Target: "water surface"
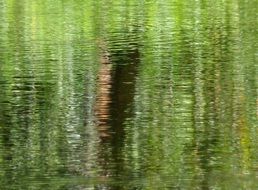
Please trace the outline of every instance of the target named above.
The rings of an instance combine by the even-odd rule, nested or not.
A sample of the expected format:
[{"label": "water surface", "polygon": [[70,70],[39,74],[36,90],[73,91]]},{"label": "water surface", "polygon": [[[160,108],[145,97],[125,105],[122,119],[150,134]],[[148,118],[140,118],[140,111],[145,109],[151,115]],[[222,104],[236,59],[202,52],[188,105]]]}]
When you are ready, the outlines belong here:
[{"label": "water surface", "polygon": [[108,189],[113,190],[132,189],[223,189],[227,190],[248,189],[258,189],[258,184],[257,71],[257,41],[258,37],[257,20],[257,1],[253,0],[199,1],[201,0],[127,1],[101,1],[89,0],[85,1],[23,0],[0,0],[0,189],[66,190],[85,189]]}]

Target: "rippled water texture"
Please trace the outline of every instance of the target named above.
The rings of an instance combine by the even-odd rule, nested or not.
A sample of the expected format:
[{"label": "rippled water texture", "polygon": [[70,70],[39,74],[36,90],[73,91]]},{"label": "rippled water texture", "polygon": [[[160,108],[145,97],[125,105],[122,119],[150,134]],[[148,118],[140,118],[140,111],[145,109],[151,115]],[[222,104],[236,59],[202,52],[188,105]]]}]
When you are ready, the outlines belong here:
[{"label": "rippled water texture", "polygon": [[153,1],[129,0],[125,1],[89,0],[85,1],[69,0],[0,0],[0,189],[17,190],[74,190],[78,189],[119,190],[185,189],[248,190],[258,189],[258,185],[257,64],[258,53],[257,0],[161,0]]}]

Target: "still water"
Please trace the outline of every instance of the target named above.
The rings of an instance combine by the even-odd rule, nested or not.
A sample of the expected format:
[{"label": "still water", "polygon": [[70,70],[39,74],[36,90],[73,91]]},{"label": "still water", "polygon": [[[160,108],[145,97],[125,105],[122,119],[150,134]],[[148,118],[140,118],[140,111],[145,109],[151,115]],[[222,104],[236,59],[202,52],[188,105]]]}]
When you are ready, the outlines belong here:
[{"label": "still water", "polygon": [[181,0],[145,1],[133,0],[121,1],[103,0],[71,1],[39,0],[0,0],[0,189],[17,190],[87,190],[125,190],[180,189],[249,190],[258,189],[257,63],[258,53],[257,0]]}]

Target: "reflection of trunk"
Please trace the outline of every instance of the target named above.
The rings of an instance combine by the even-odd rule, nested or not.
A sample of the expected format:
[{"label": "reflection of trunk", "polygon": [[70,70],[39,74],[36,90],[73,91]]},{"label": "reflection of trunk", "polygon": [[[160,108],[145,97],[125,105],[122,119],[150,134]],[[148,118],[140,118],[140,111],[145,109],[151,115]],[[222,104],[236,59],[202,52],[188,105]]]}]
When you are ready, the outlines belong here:
[{"label": "reflection of trunk", "polygon": [[123,173],[122,164],[123,166],[121,151],[123,146],[124,136],[124,123],[127,118],[131,118],[135,87],[135,77],[137,74],[137,64],[139,57],[138,49],[130,50],[125,54],[124,51],[118,52],[114,50],[111,52],[112,62],[108,59],[108,65],[106,61],[102,62],[103,58],[106,60],[107,51],[101,46],[100,60],[101,66],[98,75],[97,85],[98,85],[96,102],[95,105],[95,114],[98,125],[96,126],[101,140],[99,155],[99,164],[102,169],[101,176],[104,177],[118,175]]},{"label": "reflection of trunk", "polygon": [[[100,55],[100,60],[101,66],[98,74],[98,78],[97,85],[98,85],[96,102],[95,107],[95,114],[97,121],[99,134],[102,139],[106,137],[110,137],[110,134],[113,133],[112,137],[121,139],[123,135],[123,128],[122,126],[126,118],[130,117],[130,106],[132,105],[135,87],[135,77],[137,72],[136,67],[139,55],[138,54],[138,50],[131,51],[126,54],[122,56],[117,51],[112,54],[117,60],[111,63],[108,56],[107,59],[107,50],[103,51],[103,46],[102,44]],[[103,58],[106,61],[102,62]]]},{"label": "reflection of trunk", "polygon": [[112,70],[112,65],[110,64],[102,64],[98,75],[98,87],[96,103],[95,108],[95,113],[97,120],[98,124],[98,128],[101,137],[107,137],[109,136],[108,132],[110,115],[110,108],[111,98],[110,94],[112,82],[111,74]]},{"label": "reflection of trunk", "polygon": [[110,108],[111,98],[110,94],[112,82],[112,67],[109,56],[109,52],[108,49],[107,44],[104,40],[98,39],[97,42],[99,49],[99,57],[100,69],[98,74],[97,87],[97,94],[95,108],[95,114],[97,121],[99,134],[101,138],[109,137],[110,136],[108,130],[109,126]]},{"label": "reflection of trunk", "polygon": [[[132,103],[134,94],[135,82],[137,63],[139,59],[139,53],[137,48],[112,51],[113,50],[109,51],[107,42],[102,39],[98,39],[97,44],[99,48],[99,63],[101,64],[100,69],[98,74],[98,78],[97,85],[98,85],[96,102],[95,107],[95,114],[97,121],[98,125],[98,129],[100,132],[100,137],[106,137],[110,136],[110,132],[116,134],[122,132],[123,130],[121,125],[124,123],[125,119],[129,117],[129,108]],[[112,63],[110,57],[112,54]],[[117,135],[121,136],[122,134]]]}]

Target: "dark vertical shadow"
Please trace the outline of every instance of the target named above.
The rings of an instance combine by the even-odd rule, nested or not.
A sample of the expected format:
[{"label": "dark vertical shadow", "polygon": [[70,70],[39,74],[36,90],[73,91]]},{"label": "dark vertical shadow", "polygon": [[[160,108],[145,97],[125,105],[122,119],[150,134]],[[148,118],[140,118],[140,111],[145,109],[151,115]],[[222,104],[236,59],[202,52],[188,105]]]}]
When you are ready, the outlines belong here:
[{"label": "dark vertical shadow", "polygon": [[116,146],[123,142],[124,136],[124,129],[123,125],[126,120],[127,119],[132,117],[132,106],[134,99],[135,91],[135,87],[137,72],[137,68],[139,61],[139,53],[138,49],[129,50],[124,54],[120,56],[120,52],[113,52],[112,54],[117,58],[115,63],[115,67],[112,74],[112,82],[113,80],[111,91],[111,102],[110,106],[111,114],[111,129],[113,133],[113,145]]},{"label": "dark vertical shadow", "polygon": [[[112,91],[111,95],[112,99],[110,110],[111,110],[111,128],[113,135],[111,140],[112,148],[112,159],[115,164],[114,168],[113,175],[118,176],[124,176],[124,167],[123,158],[124,158],[122,150],[123,150],[125,135],[125,131],[124,129],[126,120],[133,117],[133,105],[135,93],[135,88],[137,72],[137,67],[139,63],[139,52],[137,48],[133,50],[129,50],[125,55],[118,59],[117,58],[116,66],[113,73],[112,80],[113,78]],[[117,189],[121,189],[118,185]],[[120,57],[118,51],[118,57]]]}]

